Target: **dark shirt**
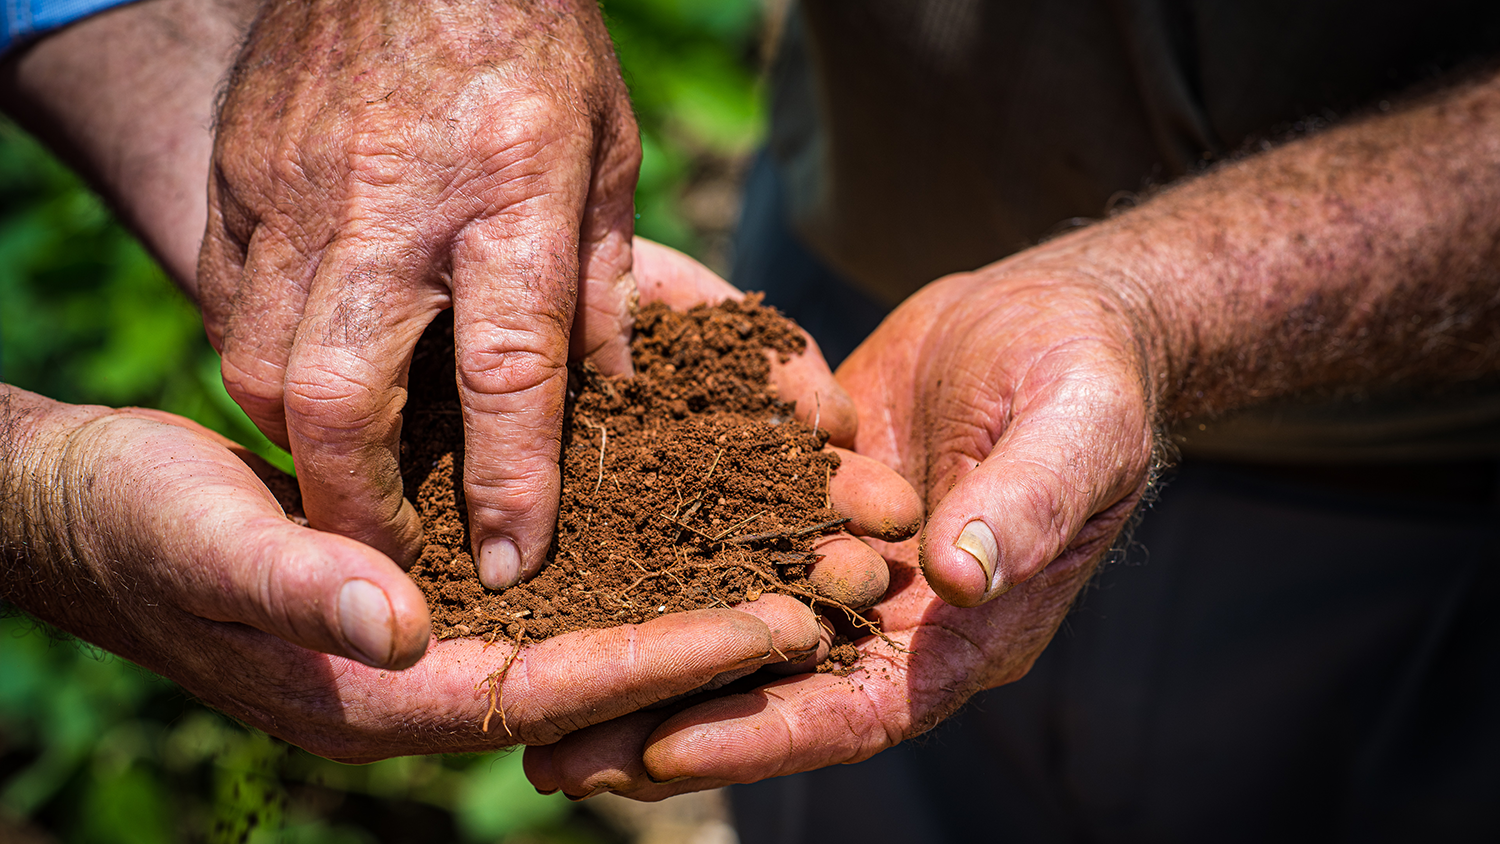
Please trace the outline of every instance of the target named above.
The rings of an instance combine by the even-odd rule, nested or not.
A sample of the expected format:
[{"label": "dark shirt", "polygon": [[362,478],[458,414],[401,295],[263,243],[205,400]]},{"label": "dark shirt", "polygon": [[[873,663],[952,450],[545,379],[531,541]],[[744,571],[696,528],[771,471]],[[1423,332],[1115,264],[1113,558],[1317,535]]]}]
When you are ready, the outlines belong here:
[{"label": "dark shirt", "polygon": [[[796,232],[831,267],[890,306],[942,274],[978,268],[1070,225],[1101,217],[1150,188],[1193,173],[1226,156],[1246,154],[1362,110],[1388,109],[1390,100],[1475,69],[1500,52],[1500,3],[1447,0],[1416,2],[1324,0],[804,0],[788,21],[774,72],[771,148],[787,193],[787,213]],[[1358,403],[1296,402],[1181,432],[1186,451],[1225,459],[1408,459],[1500,454],[1500,391],[1486,385],[1446,401],[1400,395],[1370,396]]]}]

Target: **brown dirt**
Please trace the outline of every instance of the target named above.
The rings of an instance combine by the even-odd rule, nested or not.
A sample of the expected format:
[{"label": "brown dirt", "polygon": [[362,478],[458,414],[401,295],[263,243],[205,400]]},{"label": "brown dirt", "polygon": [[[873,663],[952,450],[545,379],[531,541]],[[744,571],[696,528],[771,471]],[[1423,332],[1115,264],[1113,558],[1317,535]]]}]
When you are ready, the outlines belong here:
[{"label": "brown dirt", "polygon": [[802,351],[805,342],[791,323],[753,297],[744,302],[697,308],[685,314],[650,305],[639,314],[632,348],[636,377],[607,378],[587,364],[572,368],[562,441],[562,495],[557,533],[543,572],[529,582],[496,594],[480,586],[470,553],[462,486],[463,430],[454,379],[452,318],[430,326],[414,354],[401,453],[405,487],[424,519],[428,544],[410,574],[426,594],[438,638],[468,636],[532,641],[568,631],[641,622],[668,612],[734,604],[773,591],[812,601],[806,575],[814,540],[837,529],[838,515],[827,508],[827,481],[838,465],[837,455],[822,449],[827,435],[798,422],[770,384],[767,350],[785,356]]}]

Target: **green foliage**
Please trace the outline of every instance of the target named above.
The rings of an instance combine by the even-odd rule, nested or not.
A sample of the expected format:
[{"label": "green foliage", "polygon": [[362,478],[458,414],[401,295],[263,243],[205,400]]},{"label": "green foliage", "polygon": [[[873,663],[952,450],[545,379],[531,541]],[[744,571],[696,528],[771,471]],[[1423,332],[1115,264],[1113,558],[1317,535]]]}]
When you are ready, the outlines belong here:
[{"label": "green foliage", "polygon": [[[0,617],[0,840],[17,824],[67,842],[369,842],[398,839],[410,824],[423,831],[409,840],[479,842],[530,841],[588,844],[606,841],[562,796],[541,797],[526,783],[519,754],[395,759],[354,768],[314,757],[209,711],[164,679],[18,617]],[[6,382],[68,402],[159,407],[194,419],[249,446],[289,471],[291,460],[263,437],[227,395],[219,378],[219,364],[193,307],[99,201],[30,137],[0,121],[0,374]],[[637,202],[640,233],[694,253],[700,245],[680,205],[680,187],[704,158],[742,156],[758,141],[762,118],[754,68],[761,14],[756,0],[606,0],[605,8],[637,107],[645,152]]]},{"label": "green foliage", "polygon": [[641,129],[643,158],[637,201],[637,233],[697,255],[700,245],[678,204],[677,186],[691,176],[696,162],[705,156],[733,157],[747,155],[762,138],[764,114],[755,65],[762,9],[756,0],[605,0],[603,7],[612,32]]},{"label": "green foliage", "polygon": [[218,357],[206,340],[198,313],[137,242],[115,222],[100,200],[26,134],[8,122],[0,123],[0,376],[7,382],[66,402],[156,407],[187,416],[246,445],[288,472],[291,458],[264,438],[228,395],[219,376]]}]

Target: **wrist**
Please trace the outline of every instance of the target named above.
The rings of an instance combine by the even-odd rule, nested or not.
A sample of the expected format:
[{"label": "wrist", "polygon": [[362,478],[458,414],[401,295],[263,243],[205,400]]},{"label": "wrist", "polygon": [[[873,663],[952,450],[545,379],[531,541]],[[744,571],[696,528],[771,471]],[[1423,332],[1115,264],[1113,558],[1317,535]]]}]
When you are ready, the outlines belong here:
[{"label": "wrist", "polygon": [[68,405],[9,385],[0,384],[0,596],[29,611],[38,612],[38,601],[45,605],[48,586],[58,572],[58,567],[75,560],[73,521],[79,516],[67,504],[63,491],[62,464],[77,433],[90,423],[116,412],[105,407]]},{"label": "wrist", "polygon": [[1492,329],[1500,304],[1494,295],[1500,226],[1495,197],[1500,190],[1500,74],[1491,72],[1391,111],[1356,120],[1244,159],[1231,161],[1162,191],[1143,204],[1063,240],[1076,239],[1080,266],[1132,300],[1163,422],[1220,416],[1262,404],[1304,399],[1337,400],[1387,391],[1436,393],[1462,383],[1492,378],[1500,351]]}]

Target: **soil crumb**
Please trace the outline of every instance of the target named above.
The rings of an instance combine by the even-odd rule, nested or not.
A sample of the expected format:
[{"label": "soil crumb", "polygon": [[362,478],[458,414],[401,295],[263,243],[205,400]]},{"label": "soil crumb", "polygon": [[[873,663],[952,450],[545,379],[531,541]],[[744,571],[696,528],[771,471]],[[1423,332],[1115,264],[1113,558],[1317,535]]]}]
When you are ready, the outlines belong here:
[{"label": "soil crumb", "polygon": [[837,676],[846,676],[853,672],[859,660],[859,653],[857,649],[849,639],[842,635],[838,635],[834,638],[827,658],[815,668],[818,673],[831,673]]},{"label": "soil crumb", "polygon": [[558,528],[541,575],[498,594],[481,587],[470,555],[462,481],[463,428],[455,381],[452,317],[446,314],[429,328],[414,352],[401,452],[405,488],[423,518],[428,544],[410,574],[426,594],[438,638],[477,637],[532,641],[574,630],[638,623],[672,612],[734,604],[770,591],[813,602],[806,576],[815,539],[839,528],[839,515],[827,508],[828,480],[838,467],[838,456],[823,449],[827,435],[798,422],[769,382],[768,350],[785,358],[803,351],[806,342],[792,324],[753,295],[742,302],[675,312],[657,304],[641,309],[632,348],[635,377],[605,377],[589,364],[571,367],[561,446],[562,488]]}]

